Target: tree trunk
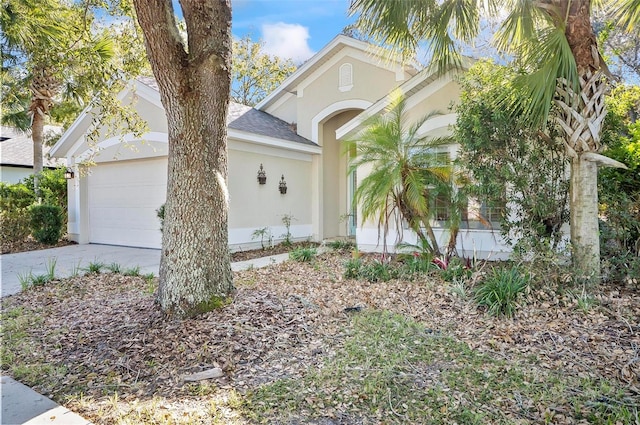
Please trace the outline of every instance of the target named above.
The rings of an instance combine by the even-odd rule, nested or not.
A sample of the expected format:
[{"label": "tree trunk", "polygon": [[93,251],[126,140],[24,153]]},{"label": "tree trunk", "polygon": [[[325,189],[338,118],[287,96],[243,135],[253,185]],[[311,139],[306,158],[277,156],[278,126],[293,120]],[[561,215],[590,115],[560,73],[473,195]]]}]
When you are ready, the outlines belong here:
[{"label": "tree trunk", "polygon": [[44,132],[45,118],[48,114],[53,104],[53,98],[58,91],[60,85],[55,76],[52,68],[42,64],[35,66],[32,72],[32,81],[30,87],[32,97],[29,109],[32,119],[31,131],[34,150],[33,162],[34,180],[34,190],[37,197],[40,197],[39,188],[39,175],[43,170],[43,155],[42,150],[44,138]]},{"label": "tree trunk", "polygon": [[580,280],[591,282],[597,282],[600,278],[600,254],[598,218],[597,164],[578,157],[571,160],[570,203],[570,227],[575,273]]},{"label": "tree trunk", "polygon": [[181,0],[181,4],[188,31],[188,50],[184,47],[175,23],[171,0],[135,0],[135,6],[139,21],[144,33],[147,52],[160,89],[161,99],[166,111],[168,126],[168,179],[158,297],[161,308],[170,316],[191,317],[223,305],[233,289],[228,240],[227,139],[226,119],[230,92],[231,10],[229,2],[217,0]]},{"label": "tree trunk", "polygon": [[39,181],[39,176],[43,169],[43,145],[44,133],[45,115],[38,109],[33,113],[31,131],[33,146],[33,162],[34,184],[34,190],[37,198],[40,198]]},{"label": "tree trunk", "polygon": [[566,80],[561,80],[558,85],[556,103],[561,109],[560,117],[557,121],[565,133],[565,144],[571,160],[570,215],[571,237],[573,252],[573,261],[576,273],[589,280],[600,281],[600,260],[597,183],[597,164],[586,160],[583,154],[590,154],[599,152],[601,148],[600,138],[602,130],[602,123],[606,115],[604,99],[606,85],[602,70],[604,65],[598,51],[597,41],[591,25],[590,1],[573,1],[561,0],[557,2],[562,16],[567,16],[565,34],[576,63],[579,86],[574,86]]}]

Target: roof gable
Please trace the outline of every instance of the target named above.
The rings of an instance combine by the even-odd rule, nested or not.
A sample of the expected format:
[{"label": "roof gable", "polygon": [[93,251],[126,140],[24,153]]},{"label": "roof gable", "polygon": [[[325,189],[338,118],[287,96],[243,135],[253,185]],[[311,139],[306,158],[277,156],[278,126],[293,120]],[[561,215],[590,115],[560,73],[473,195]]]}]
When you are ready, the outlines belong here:
[{"label": "roof gable", "polygon": [[[457,70],[453,69],[443,75],[439,75],[433,68],[426,68],[398,87],[398,88],[404,95],[410,107],[412,98],[418,98],[422,96],[431,89],[435,88],[440,84],[446,83],[453,80],[455,72],[463,72],[469,69],[472,63],[472,59],[466,59],[463,63],[462,70]],[[390,100],[390,96],[385,96],[373,104],[346,124],[336,130],[336,135],[338,139],[343,139],[353,134],[362,124],[367,119],[372,116],[383,112],[389,104]]]},{"label": "roof gable", "polygon": [[338,35],[310,59],[301,66],[292,74],[274,91],[256,105],[256,109],[261,110],[265,110],[276,103],[283,97],[294,92],[297,86],[309,78],[312,78],[314,73],[338,54],[344,49],[349,47],[364,54],[369,58],[378,60],[378,65],[386,68],[395,70],[400,69],[404,72],[414,75],[417,71],[412,67],[403,65],[398,61],[391,59],[384,49],[362,41],[343,35]]},{"label": "roof gable", "polygon": [[[263,136],[306,145],[317,146],[317,144],[297,134],[294,128],[284,121],[267,113],[248,106],[230,102],[227,118],[227,125],[229,129],[234,129],[254,135]],[[52,155],[59,157],[66,156],[72,151],[84,134],[92,120],[92,111],[87,109],[74,122],[52,149]],[[142,97],[164,112],[164,108],[161,102],[158,83],[151,77],[138,77],[126,87],[119,96],[121,100],[135,95]]]}]

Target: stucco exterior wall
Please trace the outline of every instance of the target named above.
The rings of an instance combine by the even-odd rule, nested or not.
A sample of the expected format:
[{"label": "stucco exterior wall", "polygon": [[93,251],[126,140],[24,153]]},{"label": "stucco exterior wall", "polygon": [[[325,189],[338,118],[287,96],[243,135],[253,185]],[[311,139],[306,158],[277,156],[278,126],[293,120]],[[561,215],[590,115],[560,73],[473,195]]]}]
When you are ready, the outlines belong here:
[{"label": "stucco exterior wall", "polygon": [[[282,240],[286,230],[282,220],[285,214],[293,217],[290,229],[293,239],[306,239],[312,236],[311,198],[312,190],[311,176],[312,156],[303,154],[295,155],[287,154],[275,149],[269,149],[259,152],[243,150],[252,146],[239,142],[233,142],[237,149],[229,149],[229,182],[230,204],[229,226],[230,245],[240,245],[244,248],[251,246],[259,246],[261,240],[251,237],[255,230],[267,227],[275,241]],[[261,163],[267,176],[266,184],[262,185],[257,182],[257,173]],[[287,187],[287,194],[279,193],[279,183],[283,174]]]},{"label": "stucco exterior wall", "polygon": [[[95,242],[159,248],[161,244],[158,221],[155,210],[166,200],[167,158],[158,152],[166,152],[166,143],[156,142],[153,147],[146,141],[131,142],[115,161],[100,161],[68,182],[69,200],[69,216],[68,231],[70,239],[82,243]],[[311,213],[311,177],[312,155],[229,139],[229,190],[230,196],[229,241],[231,249],[259,246],[260,241],[252,238],[252,232],[263,227],[269,227],[276,242],[287,230],[282,221],[282,216],[289,213],[293,218],[290,231],[294,239],[307,239],[312,234]],[[258,185],[257,174],[261,162],[267,174],[267,185]],[[281,195],[278,189],[278,184],[283,174],[287,183],[287,194]],[[111,158],[109,148],[101,152],[98,158]],[[122,145],[115,145],[112,149],[121,149]]]},{"label": "stucco exterior wall", "polygon": [[348,159],[346,155],[344,143],[336,140],[335,130],[359,114],[360,110],[344,111],[322,123],[321,133],[323,142],[322,169],[323,179],[323,203],[322,207],[323,219],[323,237],[327,238],[339,236],[347,236],[348,221],[341,218],[350,212],[350,194],[348,190],[347,167]]},{"label": "stucco exterior wall", "polygon": [[[304,137],[321,143],[321,140],[314,140],[314,134],[312,126],[313,119],[324,109],[328,106],[338,102],[356,99],[365,100],[372,103],[385,96],[388,92],[401,83],[396,80],[396,74],[391,71],[367,62],[362,61],[349,56],[345,56],[306,84],[298,87],[297,111],[298,133]],[[352,63],[353,87],[347,91],[341,91],[339,87],[339,74],[340,66],[345,63]],[[345,48],[345,54],[349,55],[350,48]]]},{"label": "stucco exterior wall", "polygon": [[[98,151],[91,159],[96,162],[102,162],[120,160],[136,159],[150,157],[162,156],[167,155],[166,144],[154,144],[152,140],[145,140],[143,144],[135,140],[131,140],[123,139],[121,134],[116,135],[107,133],[103,128],[98,134],[97,141],[91,141],[86,139],[82,134],[89,129],[85,121],[71,133],[75,136],[78,132],[76,144],[71,151],[81,153],[95,147],[100,142],[107,140],[113,140],[114,142],[110,148]],[[167,134],[167,128],[166,118],[163,110],[159,108],[146,98],[138,97],[135,102],[136,109],[141,118],[147,122],[148,129],[150,134]],[[76,158],[76,160],[85,160],[89,158]],[[166,136],[162,138],[166,141]]]},{"label": "stucco exterior wall", "polygon": [[298,122],[297,109],[297,97],[295,94],[287,93],[283,95],[283,97],[270,108],[268,109],[268,113],[290,124]]}]

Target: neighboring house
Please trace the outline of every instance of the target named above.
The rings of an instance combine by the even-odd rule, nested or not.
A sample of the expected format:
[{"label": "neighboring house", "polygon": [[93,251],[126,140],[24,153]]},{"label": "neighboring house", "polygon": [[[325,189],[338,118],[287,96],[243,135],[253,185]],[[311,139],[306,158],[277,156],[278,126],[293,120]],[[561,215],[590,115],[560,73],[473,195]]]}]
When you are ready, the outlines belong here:
[{"label": "neighboring house", "polygon": [[[267,226],[276,240],[286,231],[281,219],[286,213],[294,216],[290,231],[295,239],[321,240],[334,237],[355,237],[362,250],[380,250],[376,223],[357,223],[357,209],[351,204],[352,194],[359,178],[367,174],[367,170],[358,170],[358,175],[347,175],[347,155],[341,141],[357,130],[365,117],[381,112],[386,105],[388,93],[399,86],[407,96],[412,118],[418,118],[433,110],[445,112],[425,124],[422,132],[436,136],[448,134],[456,116],[446,111],[459,98],[459,88],[452,75],[438,77],[427,71],[419,72],[383,56],[372,45],[341,35],[335,38],[254,108],[231,103],[228,120],[229,178],[230,207],[229,222],[229,241],[232,249],[259,245],[259,240],[252,240],[252,233]],[[132,104],[149,126],[150,132],[139,140],[129,135],[107,138],[92,144],[84,139],[92,120],[92,111],[86,111],[80,116],[52,149],[52,156],[67,158],[67,165],[77,169],[76,178],[69,182],[69,236],[80,243],[99,243],[158,248],[162,242],[155,210],[165,201],[167,169],[167,125],[157,86],[152,79],[139,79],[120,95],[123,102]],[[496,252],[506,252],[497,235],[487,230],[464,230],[459,239],[465,254],[477,253],[480,257]],[[259,184],[257,176],[261,166],[267,174],[267,184]],[[283,175],[287,188],[286,194],[281,194],[278,188]],[[86,170],[80,164],[91,158],[95,165]],[[404,231],[405,241],[414,241],[416,236]],[[444,241],[446,237],[441,228],[437,233]]]},{"label": "neighboring house", "polygon": [[[33,173],[33,142],[30,136],[11,127],[2,126],[0,130],[0,181],[4,183],[14,184],[25,178]],[[64,160],[58,159],[50,159],[48,153],[50,148],[43,145],[44,167],[52,169],[64,164]],[[49,126],[45,126],[45,133],[60,131],[60,127]]]}]

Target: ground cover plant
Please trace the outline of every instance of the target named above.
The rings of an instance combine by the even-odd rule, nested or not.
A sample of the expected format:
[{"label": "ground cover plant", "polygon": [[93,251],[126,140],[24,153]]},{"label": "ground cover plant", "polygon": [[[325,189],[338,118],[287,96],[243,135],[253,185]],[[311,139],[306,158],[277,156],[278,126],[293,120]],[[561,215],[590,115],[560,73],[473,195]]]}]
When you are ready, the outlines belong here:
[{"label": "ground cover plant", "polygon": [[[351,253],[331,252],[318,255],[311,262],[288,261],[282,264],[236,273],[234,298],[225,307],[185,321],[166,321],[154,303],[155,280],[115,273],[90,274],[47,283],[3,300],[1,370],[99,424],[175,424],[280,423],[285,424],[448,423],[593,423],[638,423],[640,391],[640,303],[637,284],[582,288],[545,275],[547,285],[533,284],[519,296],[513,318],[488,314],[472,296],[462,297],[457,283],[444,280],[439,269],[416,275],[412,280],[397,278],[373,283],[361,278],[344,278],[345,265]],[[491,274],[488,267],[474,270],[465,282],[470,296]],[[222,377],[190,382],[189,375],[220,368]]]}]

